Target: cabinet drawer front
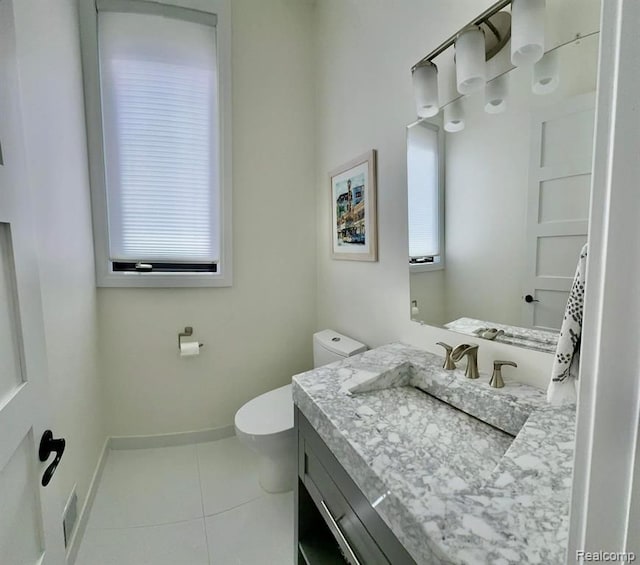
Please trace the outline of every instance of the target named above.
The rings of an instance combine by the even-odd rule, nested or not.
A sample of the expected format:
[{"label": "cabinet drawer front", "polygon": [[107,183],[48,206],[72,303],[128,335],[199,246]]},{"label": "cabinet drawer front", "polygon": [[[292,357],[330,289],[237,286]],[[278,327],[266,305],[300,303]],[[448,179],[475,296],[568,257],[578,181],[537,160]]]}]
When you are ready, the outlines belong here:
[{"label": "cabinet drawer front", "polygon": [[303,480],[306,487],[314,501],[319,508],[330,528],[337,527],[340,532],[333,534],[339,539],[341,535],[355,556],[353,559],[348,555],[349,549],[343,551],[347,559],[352,563],[359,563],[363,565],[390,565],[388,561],[347,501],[331,477],[315,455],[306,443],[305,448],[305,470]]}]

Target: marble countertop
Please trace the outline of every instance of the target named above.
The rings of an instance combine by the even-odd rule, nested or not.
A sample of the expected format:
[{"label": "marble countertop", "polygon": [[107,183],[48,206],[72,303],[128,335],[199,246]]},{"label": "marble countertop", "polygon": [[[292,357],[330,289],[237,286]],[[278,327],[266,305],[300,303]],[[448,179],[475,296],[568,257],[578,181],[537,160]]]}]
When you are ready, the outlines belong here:
[{"label": "marble countertop", "polygon": [[547,406],[544,391],[509,381],[503,390],[490,388],[486,377],[469,381],[460,370],[446,371],[441,368],[443,358],[404,344],[392,344],[301,374],[293,378],[294,401],[389,527],[419,564],[484,564],[501,565],[531,563],[550,565],[563,563],[568,534],[568,519],[574,444],[575,408]]}]

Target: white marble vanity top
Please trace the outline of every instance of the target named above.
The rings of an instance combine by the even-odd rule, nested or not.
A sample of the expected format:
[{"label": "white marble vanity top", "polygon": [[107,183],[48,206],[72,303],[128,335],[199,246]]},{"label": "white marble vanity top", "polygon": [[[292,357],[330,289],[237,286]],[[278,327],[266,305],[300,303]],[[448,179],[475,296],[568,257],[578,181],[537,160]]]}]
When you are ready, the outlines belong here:
[{"label": "white marble vanity top", "polygon": [[293,397],[297,405],[396,536],[419,564],[486,564],[499,565],[530,563],[550,565],[563,563],[568,533],[568,518],[574,443],[575,408],[555,408],[547,405],[543,391],[521,384],[509,383],[502,389],[489,388],[487,377],[469,381],[460,370],[446,371],[441,368],[443,358],[404,344],[391,344],[300,375],[293,378]]}]

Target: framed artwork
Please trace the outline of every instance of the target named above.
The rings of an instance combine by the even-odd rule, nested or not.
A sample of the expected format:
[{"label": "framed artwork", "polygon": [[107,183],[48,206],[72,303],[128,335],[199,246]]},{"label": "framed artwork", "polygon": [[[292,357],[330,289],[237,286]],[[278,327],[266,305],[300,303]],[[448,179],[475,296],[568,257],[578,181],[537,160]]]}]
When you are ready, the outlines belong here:
[{"label": "framed artwork", "polygon": [[377,220],[376,197],[376,151],[372,150],[331,171],[330,174],[331,211],[331,255],[333,259],[367,261],[377,261]]}]

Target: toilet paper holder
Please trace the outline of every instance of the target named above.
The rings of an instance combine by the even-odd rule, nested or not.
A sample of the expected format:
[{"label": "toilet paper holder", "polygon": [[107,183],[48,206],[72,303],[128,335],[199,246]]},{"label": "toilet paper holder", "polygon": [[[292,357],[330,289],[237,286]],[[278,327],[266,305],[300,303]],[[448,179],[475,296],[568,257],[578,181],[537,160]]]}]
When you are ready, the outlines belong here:
[{"label": "toilet paper holder", "polygon": [[[182,338],[185,337],[189,337],[193,335],[193,327],[188,326],[186,327],[185,327],[183,332],[179,332],[178,335],[178,350],[180,350],[182,343]],[[199,347],[203,347],[204,343],[198,343]]]}]

